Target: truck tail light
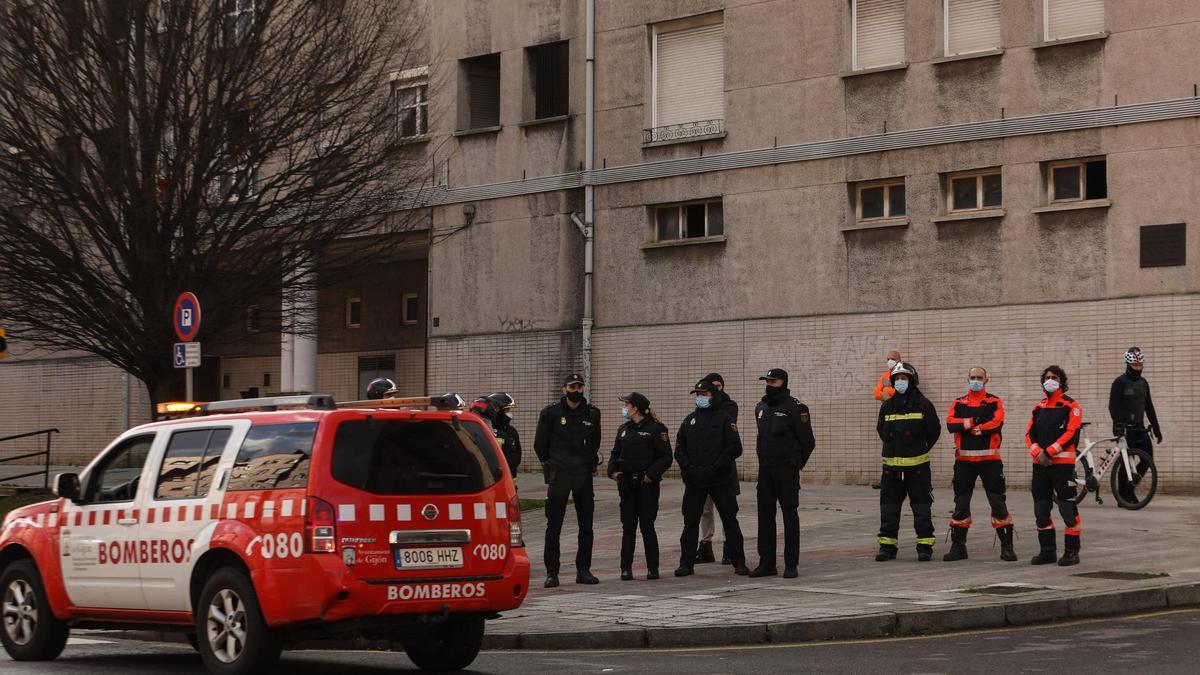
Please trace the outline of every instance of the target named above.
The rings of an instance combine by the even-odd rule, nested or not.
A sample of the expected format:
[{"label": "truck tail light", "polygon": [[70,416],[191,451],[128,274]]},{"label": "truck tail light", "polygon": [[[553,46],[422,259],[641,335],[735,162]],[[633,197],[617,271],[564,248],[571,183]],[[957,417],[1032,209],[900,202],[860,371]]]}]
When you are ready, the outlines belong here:
[{"label": "truck tail light", "polygon": [[309,553],[336,553],[336,524],[333,506],[316,497],[309,497],[306,511],[305,522],[306,539]]},{"label": "truck tail light", "polygon": [[519,499],[515,496],[508,502],[509,526],[509,531],[510,539],[509,544],[510,548],[524,547],[523,533],[521,520]]}]

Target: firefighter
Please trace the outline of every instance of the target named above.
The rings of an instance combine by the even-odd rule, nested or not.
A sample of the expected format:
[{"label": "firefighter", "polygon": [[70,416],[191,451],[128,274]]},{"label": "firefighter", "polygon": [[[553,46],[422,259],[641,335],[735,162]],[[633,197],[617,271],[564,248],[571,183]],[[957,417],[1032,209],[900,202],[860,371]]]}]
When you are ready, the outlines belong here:
[{"label": "firefighter", "polygon": [[618,430],[607,468],[607,475],[618,484],[622,530],[620,557],[621,580],[633,579],[632,568],[637,531],[641,531],[647,567],[647,580],[659,579],[659,547],[654,525],[659,506],[660,485],[663,475],[673,463],[668,430],[651,410],[649,398],[635,392],[619,399],[624,403],[622,414],[626,421]]},{"label": "firefighter", "polygon": [[918,561],[930,561],[935,540],[932,513],[933,496],[930,469],[930,451],[940,436],[941,426],[934,405],[919,391],[917,370],[911,364],[899,361],[891,373],[890,383],[896,394],[884,402],[879,411],[877,430],[883,444],[882,454],[883,466],[880,497],[881,525],[878,537],[879,551],[874,560],[882,562],[896,558],[901,509],[906,497],[913,513]]},{"label": "firefighter", "polygon": [[598,451],[601,431],[599,410],[588,403],[583,393],[584,381],[579,374],[571,374],[563,382],[561,400],[541,410],[535,433],[534,450],[542,464],[544,479],[548,487],[546,502],[546,532],[544,559],[547,575],[544,586],[548,588],[557,587],[560,564],[560,534],[568,502],[573,496],[578,525],[578,546],[576,558],[576,584],[598,584],[598,579],[589,572],[592,558],[594,501],[593,478],[599,463]]},{"label": "firefighter", "polygon": [[[1034,463],[1032,471],[1031,485],[1040,551],[1030,562],[1035,565],[1051,564],[1057,562],[1061,567],[1079,564],[1081,521],[1074,500],[1076,489],[1073,479],[1077,444],[1082,421],[1082,411],[1078,403],[1066,395],[1068,388],[1067,373],[1060,367],[1052,364],[1043,371],[1040,379],[1046,397],[1034,406],[1025,439]],[[1051,513],[1055,500],[1065,525],[1064,552],[1060,560],[1057,556],[1056,532]]]},{"label": "firefighter", "polygon": [[376,378],[369,383],[366,390],[366,396],[368,400],[378,400],[383,399],[388,392],[395,390],[396,386],[393,380],[386,378]]},{"label": "firefighter", "polygon": [[710,382],[701,379],[692,390],[696,407],[683,421],[677,434],[675,458],[679,465],[685,486],[682,505],[684,528],[681,537],[681,563],[674,573],[678,577],[693,575],[697,548],[699,522],[705,499],[711,496],[721,521],[729,548],[735,573],[743,576],[749,573],[745,561],[743,537],[736,518],[738,509],[735,487],[737,476],[735,461],[743,452],[736,424],[716,403],[716,390]]},{"label": "firefighter", "polygon": [[755,409],[759,466],[757,488],[759,565],[748,575],[756,578],[776,575],[776,506],[782,511],[784,531],[784,578],[796,578],[798,574],[799,540],[799,519],[798,514],[801,472],[815,446],[808,407],[792,397],[788,388],[788,372],[779,368],[771,368],[760,380],[765,381],[765,394]]},{"label": "firefighter", "polygon": [[[891,386],[890,377],[892,371],[901,360],[901,354],[897,351],[893,350],[887,353],[886,359],[885,370],[880,376],[874,390],[874,399],[881,403],[894,396],[895,390]],[[881,489],[880,481],[876,481],[871,484],[872,489]]]},{"label": "firefighter", "polygon": [[[1153,444],[1144,424],[1148,418],[1156,442],[1161,443],[1163,438],[1160,425],[1151,399],[1149,383],[1143,375],[1145,355],[1139,347],[1129,347],[1125,354],[1126,372],[1115,379],[1110,389],[1109,410],[1113,425],[1113,436],[1124,435],[1130,448],[1138,448],[1153,457]],[[1124,508],[1124,503],[1135,504],[1138,500],[1133,488],[1123,471],[1118,471],[1119,490],[1122,498],[1117,504]],[[1140,463],[1136,469],[1139,480],[1148,470],[1148,464]]]},{"label": "firefighter", "polygon": [[967,533],[972,523],[970,504],[976,480],[981,480],[991,511],[991,524],[1001,542],[1001,559],[1007,561],[1017,560],[1013,547],[1013,521],[1006,505],[1006,487],[1000,450],[1005,413],[1002,399],[988,392],[986,386],[989,380],[986,369],[976,366],[968,371],[969,392],[952,404],[946,420],[947,430],[955,436],[955,459],[953,485],[955,506],[951,521],[951,549],[943,557],[944,562],[968,559],[966,544]]},{"label": "firefighter", "polygon": [[[713,502],[710,496],[706,501],[700,523],[700,542],[697,554],[696,564],[711,563],[716,561],[712,546],[712,541],[715,534],[715,528]],[[707,375],[703,379],[711,383],[716,390],[714,399],[721,399],[717,406],[727,412],[736,424],[739,410],[738,405],[724,389],[723,377],[718,373],[714,372]],[[726,544],[723,548],[721,564],[726,565],[732,564],[729,548]],[[736,494],[740,494],[740,483],[735,482]]]},{"label": "firefighter", "polygon": [[494,434],[501,448],[515,484],[517,468],[522,458],[522,451],[519,435],[512,423],[512,413],[515,406],[515,400],[505,392],[496,392],[475,400],[471,408],[491,422]]}]

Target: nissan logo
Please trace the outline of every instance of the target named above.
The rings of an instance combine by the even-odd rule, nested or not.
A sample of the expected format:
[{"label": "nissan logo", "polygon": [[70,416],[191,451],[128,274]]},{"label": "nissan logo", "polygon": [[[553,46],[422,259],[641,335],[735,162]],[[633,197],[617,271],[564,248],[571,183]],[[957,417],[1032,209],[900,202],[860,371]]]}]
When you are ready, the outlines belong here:
[{"label": "nissan logo", "polygon": [[422,516],[427,520],[431,521],[436,520],[439,515],[439,510],[434,504],[426,504],[421,511]]}]

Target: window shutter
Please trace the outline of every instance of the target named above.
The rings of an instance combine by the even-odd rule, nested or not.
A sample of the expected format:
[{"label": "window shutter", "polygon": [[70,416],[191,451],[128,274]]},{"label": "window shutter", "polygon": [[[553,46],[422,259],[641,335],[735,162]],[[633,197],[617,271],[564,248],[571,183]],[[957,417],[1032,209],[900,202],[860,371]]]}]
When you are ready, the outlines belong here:
[{"label": "window shutter", "polygon": [[1001,19],[1000,0],[947,0],[947,28],[948,32],[947,55],[956,55],[995,49],[1001,47]]},{"label": "window shutter", "polygon": [[855,0],[855,51],[853,68],[857,70],[899,64],[905,62],[904,0]]},{"label": "window shutter", "polygon": [[657,66],[655,127],[724,118],[724,54],[723,23],[662,34],[657,35]]},{"label": "window shutter", "polygon": [[499,60],[498,56],[493,59],[482,59],[470,65],[469,87],[470,123],[468,128],[482,128],[500,125],[500,81]]},{"label": "window shutter", "polygon": [[1104,0],[1046,0],[1046,40],[1056,40],[1101,33],[1104,29]]}]

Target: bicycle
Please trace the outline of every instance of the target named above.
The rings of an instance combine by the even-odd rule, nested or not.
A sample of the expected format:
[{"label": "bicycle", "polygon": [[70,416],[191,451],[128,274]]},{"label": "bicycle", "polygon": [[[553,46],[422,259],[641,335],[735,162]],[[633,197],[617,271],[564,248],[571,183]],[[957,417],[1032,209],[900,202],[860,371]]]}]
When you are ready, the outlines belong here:
[{"label": "bicycle", "polygon": [[[1084,438],[1082,450],[1078,451],[1073,481],[1077,488],[1073,502],[1078,505],[1084,500],[1089,492],[1094,492],[1097,504],[1104,504],[1100,493],[1100,482],[1110,470],[1110,488],[1118,503],[1126,509],[1137,510],[1145,507],[1156,493],[1158,480],[1157,469],[1152,457],[1143,450],[1129,447],[1122,428],[1116,436],[1095,441]],[[1132,501],[1123,496],[1120,484],[1122,476],[1128,481],[1128,492],[1132,497]],[[1102,445],[1104,452],[1097,465],[1092,449]],[[1084,428],[1091,423],[1083,423]]]}]

